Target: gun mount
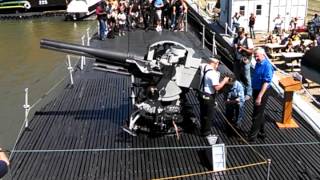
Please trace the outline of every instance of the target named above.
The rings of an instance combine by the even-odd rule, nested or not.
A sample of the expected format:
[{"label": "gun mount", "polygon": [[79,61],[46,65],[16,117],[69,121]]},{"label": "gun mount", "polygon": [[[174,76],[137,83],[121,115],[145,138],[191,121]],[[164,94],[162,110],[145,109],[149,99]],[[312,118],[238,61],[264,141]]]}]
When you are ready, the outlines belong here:
[{"label": "gun mount", "polygon": [[127,126],[123,129],[132,135],[136,135],[136,132],[140,130],[151,132],[169,133],[178,131],[177,125],[181,124],[186,121],[186,117],[190,118],[194,117],[189,109],[185,109],[186,99],[185,94],[189,88],[197,89],[199,83],[198,70],[202,60],[194,57],[194,50],[185,46],[180,43],[172,41],[162,41],[156,42],[148,46],[147,53],[142,57],[133,55],[126,52],[117,52],[108,50],[92,48],[92,47],[43,39],[40,43],[42,48],[89,57],[95,58],[94,69],[107,71],[121,74],[125,73],[134,75],[134,77],[139,78],[141,82],[137,83],[132,82],[134,88],[138,88],[137,95],[134,100],[135,111],[130,116]]}]

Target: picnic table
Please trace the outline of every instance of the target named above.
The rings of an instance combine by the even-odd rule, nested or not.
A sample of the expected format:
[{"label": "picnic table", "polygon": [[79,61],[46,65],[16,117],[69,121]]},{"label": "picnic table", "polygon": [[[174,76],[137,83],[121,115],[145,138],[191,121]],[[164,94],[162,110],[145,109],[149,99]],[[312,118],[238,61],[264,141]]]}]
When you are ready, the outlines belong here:
[{"label": "picnic table", "polygon": [[296,52],[284,52],[280,54],[282,55],[281,56],[284,58],[285,62],[290,62],[291,64],[291,71],[293,71],[293,61],[296,60],[297,60],[299,66],[301,58],[303,57],[304,53]]},{"label": "picnic table", "polygon": [[278,43],[268,43],[266,44],[265,45],[265,46],[267,50],[267,51],[272,58],[274,58],[280,56],[282,55],[278,53],[274,53],[277,52],[282,49],[286,47],[286,45],[282,45]]}]

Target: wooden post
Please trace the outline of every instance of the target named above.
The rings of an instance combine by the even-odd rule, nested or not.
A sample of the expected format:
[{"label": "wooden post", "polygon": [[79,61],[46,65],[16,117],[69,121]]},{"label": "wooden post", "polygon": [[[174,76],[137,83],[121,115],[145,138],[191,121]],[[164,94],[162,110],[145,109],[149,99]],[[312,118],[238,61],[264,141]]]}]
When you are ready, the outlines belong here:
[{"label": "wooden post", "polygon": [[283,106],[282,121],[281,123],[279,122],[276,123],[279,129],[280,128],[297,128],[299,127],[292,117],[292,108],[293,92],[301,89],[301,85],[299,81],[295,81],[292,77],[287,77],[285,78],[284,78],[279,81],[279,85],[284,89],[284,99]]}]

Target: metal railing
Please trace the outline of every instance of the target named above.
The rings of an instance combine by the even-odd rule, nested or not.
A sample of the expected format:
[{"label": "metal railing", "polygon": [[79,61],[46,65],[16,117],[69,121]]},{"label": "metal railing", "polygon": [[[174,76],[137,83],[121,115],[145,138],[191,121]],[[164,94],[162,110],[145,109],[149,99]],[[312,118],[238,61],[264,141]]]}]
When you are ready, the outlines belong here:
[{"label": "metal railing", "polygon": [[[206,44],[207,45],[212,47],[208,47],[211,49],[212,53],[213,56],[218,54],[218,52],[222,55],[228,59],[228,61],[233,62],[233,58],[231,54],[229,53],[228,52],[227,48],[222,45],[217,39],[218,38],[222,39],[222,36],[218,34],[216,34],[213,30],[208,27],[198,18],[194,16],[190,15],[189,18],[189,23],[191,20],[195,20],[192,22],[196,22],[202,29],[198,31],[196,31],[197,35],[199,35],[201,38],[202,44],[202,48],[205,48]],[[196,10],[195,13],[197,13]],[[208,36],[209,38],[209,39],[207,38]],[[194,4],[196,4],[195,2]]]},{"label": "metal railing", "polygon": [[[65,75],[62,79],[55,84],[43,95],[33,104],[31,106],[29,103],[29,88],[25,88],[25,101],[23,107],[25,109],[25,113],[24,121],[22,125],[16,140],[12,151],[14,152],[15,148],[20,137],[24,129],[25,130],[29,130],[29,122],[28,115],[29,117],[29,112],[47,96],[57,87],[66,79]],[[74,83],[73,72],[75,68],[75,67],[79,62],[79,58],[78,61],[73,65],[72,66],[70,54],[66,56],[67,62],[67,69],[69,73],[70,80],[70,84],[73,85]],[[93,34],[95,33],[96,29],[91,30],[90,27],[86,29],[86,34],[81,37],[81,39],[82,45],[86,45],[89,46]],[[81,68],[79,69],[83,70],[83,68],[86,64],[85,61],[86,61],[85,57],[80,57],[80,63]],[[12,157],[13,153],[11,153],[9,159],[13,158]]]}]

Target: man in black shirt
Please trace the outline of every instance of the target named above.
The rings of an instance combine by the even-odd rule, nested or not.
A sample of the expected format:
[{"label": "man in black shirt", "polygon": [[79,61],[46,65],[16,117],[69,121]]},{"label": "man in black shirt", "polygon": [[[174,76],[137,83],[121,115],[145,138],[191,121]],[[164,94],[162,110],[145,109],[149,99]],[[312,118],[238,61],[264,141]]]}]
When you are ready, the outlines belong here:
[{"label": "man in black shirt", "polygon": [[143,16],[144,26],[145,30],[148,30],[153,28],[155,13],[155,9],[153,5],[153,0],[145,0],[143,4],[143,12],[142,10]]},{"label": "man in black shirt", "polygon": [[255,35],[254,28],[256,16],[252,13],[251,14],[249,18],[249,24],[250,38],[251,38],[255,39]]}]

